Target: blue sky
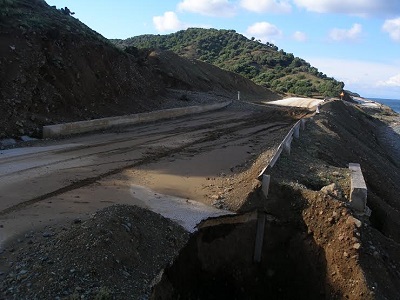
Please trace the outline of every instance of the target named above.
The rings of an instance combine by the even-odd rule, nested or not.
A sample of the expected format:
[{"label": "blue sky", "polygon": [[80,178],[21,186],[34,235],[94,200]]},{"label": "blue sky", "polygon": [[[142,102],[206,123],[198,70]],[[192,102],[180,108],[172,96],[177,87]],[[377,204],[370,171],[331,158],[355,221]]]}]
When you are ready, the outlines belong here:
[{"label": "blue sky", "polygon": [[400,99],[400,0],[221,0],[122,0],[116,1],[96,0],[46,0],[49,5],[55,5],[59,8],[66,6],[76,13],[75,17],[107,38],[126,38],[143,34],[166,34],[190,27],[199,27],[225,29],[233,29],[242,34],[259,39],[263,42],[269,41],[285,51],[305,59],[320,70],[328,75],[345,82],[345,88],[359,93],[365,97],[375,97]]}]

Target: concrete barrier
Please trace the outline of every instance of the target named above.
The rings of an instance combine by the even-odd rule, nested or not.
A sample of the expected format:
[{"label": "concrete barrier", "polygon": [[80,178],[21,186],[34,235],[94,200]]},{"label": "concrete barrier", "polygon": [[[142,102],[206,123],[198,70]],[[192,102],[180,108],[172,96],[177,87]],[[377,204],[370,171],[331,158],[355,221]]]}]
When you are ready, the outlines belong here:
[{"label": "concrete barrier", "polygon": [[221,109],[231,104],[232,100],[227,102],[201,106],[195,106],[176,108],[129,115],[113,117],[91,120],[74,122],[61,124],[44,126],[43,129],[43,138],[47,138],[90,132],[90,131],[103,130],[112,127],[130,125],[147,122],[150,122],[165,119],[174,118],[187,115],[201,113],[209,111]]},{"label": "concrete barrier", "polygon": [[361,169],[360,164],[356,163],[349,163],[349,168],[351,171],[351,180],[350,203],[350,207],[356,210],[356,211],[364,213],[368,211],[366,204],[367,202],[367,188]]}]

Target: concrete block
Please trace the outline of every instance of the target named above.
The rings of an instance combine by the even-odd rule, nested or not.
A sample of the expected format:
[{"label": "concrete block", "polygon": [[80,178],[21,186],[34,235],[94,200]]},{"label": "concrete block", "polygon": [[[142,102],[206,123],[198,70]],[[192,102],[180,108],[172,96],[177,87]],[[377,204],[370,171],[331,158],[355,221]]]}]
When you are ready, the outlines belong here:
[{"label": "concrete block", "polygon": [[366,212],[367,196],[367,188],[361,169],[360,164],[356,163],[349,163],[349,168],[351,171],[351,180],[350,203],[350,207],[360,212]]}]

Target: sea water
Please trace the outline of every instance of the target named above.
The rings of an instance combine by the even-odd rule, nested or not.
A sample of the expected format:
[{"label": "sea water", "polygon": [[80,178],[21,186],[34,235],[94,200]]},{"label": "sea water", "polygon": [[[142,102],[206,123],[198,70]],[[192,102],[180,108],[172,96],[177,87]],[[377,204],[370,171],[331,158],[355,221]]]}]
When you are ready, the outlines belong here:
[{"label": "sea water", "polygon": [[390,107],[391,108],[395,111],[395,112],[400,113],[400,100],[395,99],[391,99],[373,98],[369,98],[372,100],[380,103]]}]

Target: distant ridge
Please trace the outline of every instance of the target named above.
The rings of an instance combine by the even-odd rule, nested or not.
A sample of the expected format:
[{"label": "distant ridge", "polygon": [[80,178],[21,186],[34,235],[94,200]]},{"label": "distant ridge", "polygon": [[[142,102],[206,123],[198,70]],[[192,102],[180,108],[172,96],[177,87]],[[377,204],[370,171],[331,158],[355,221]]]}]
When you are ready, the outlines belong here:
[{"label": "distant ridge", "polygon": [[110,40],[116,45],[123,48],[130,47],[170,50],[182,56],[196,59],[213,64],[226,70],[232,71],[250,79],[256,83],[272,89],[274,92],[306,96],[318,96],[322,97],[333,96],[338,96],[343,89],[344,83],[328,77],[303,59],[286,52],[271,43],[262,43],[253,38],[249,39],[233,30],[225,30],[194,28],[189,29],[166,35],[143,35],[121,40]]}]

